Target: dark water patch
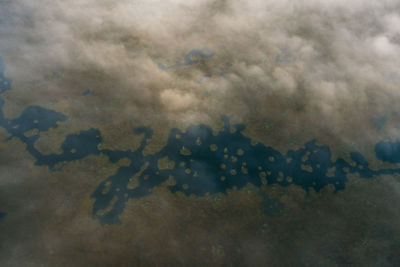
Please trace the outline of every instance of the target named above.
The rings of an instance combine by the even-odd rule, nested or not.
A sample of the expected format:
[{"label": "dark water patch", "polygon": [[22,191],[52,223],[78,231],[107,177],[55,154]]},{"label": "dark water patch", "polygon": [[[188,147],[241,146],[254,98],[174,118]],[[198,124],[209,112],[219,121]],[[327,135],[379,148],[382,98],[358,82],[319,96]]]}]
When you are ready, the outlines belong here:
[{"label": "dark water patch", "polygon": [[4,75],[5,67],[4,62],[1,56],[0,58],[0,93],[4,93],[6,91],[11,90],[11,79],[5,77]]},{"label": "dark water patch", "polygon": [[[113,162],[126,157],[131,160],[131,164],[120,168],[117,173],[102,182],[92,195],[96,200],[94,206],[94,215],[103,224],[119,223],[118,217],[128,198],[139,198],[150,194],[153,188],[167,181],[170,176],[174,178],[175,184],[168,187],[172,193],[181,192],[187,195],[203,196],[207,194],[224,193],[233,188],[241,189],[249,183],[259,187],[264,179],[267,184],[277,184],[284,187],[291,185],[301,186],[307,192],[312,188],[317,192],[328,185],[333,186],[335,192],[344,189],[348,173],[357,173],[363,178],[368,178],[374,175],[399,173],[400,169],[371,170],[365,158],[358,152],[351,152],[352,165],[343,159],[332,161],[330,149],[325,145],[320,146],[313,140],[307,143],[301,148],[297,150],[290,150],[285,154],[262,144],[252,145],[251,139],[242,135],[241,131],[246,127],[242,124],[231,126],[237,130],[232,133],[229,118],[222,116],[225,125],[224,129],[215,136],[208,125],[191,125],[184,133],[178,129],[172,129],[165,147],[160,151],[152,155],[143,156],[142,151],[144,146],[135,151],[100,151],[110,157]],[[174,163],[171,169],[158,169],[158,161],[164,157]],[[137,180],[137,184],[129,189],[129,184],[133,177]],[[143,139],[144,144],[150,135]]]},{"label": "dark water patch", "polygon": [[275,62],[277,63],[281,63],[288,64],[296,61],[297,59],[297,57],[291,55],[288,51],[288,50],[283,48],[282,50],[281,48],[281,54],[276,55],[275,58]]},{"label": "dark water patch", "polygon": [[380,141],[375,145],[375,149],[376,157],[380,160],[386,162],[395,163],[399,163],[400,161],[400,141],[394,142],[390,142]]},{"label": "dark water patch", "polygon": [[265,216],[272,217],[280,216],[281,212],[281,211],[284,207],[284,206],[279,200],[270,198],[268,196],[264,191],[262,194],[263,199],[261,203],[261,209]]},{"label": "dark water patch", "polygon": [[211,78],[213,76],[210,74],[206,74],[204,75],[197,80],[196,82],[200,84],[202,84],[205,79],[207,78]]},{"label": "dark water patch", "polygon": [[89,89],[88,89],[84,91],[83,91],[82,95],[85,96],[86,96],[92,93],[93,92]]},{"label": "dark water patch", "polygon": [[158,67],[163,70],[167,71],[174,68],[196,64],[200,62],[199,58],[206,59],[211,57],[215,55],[216,52],[207,48],[202,48],[204,49],[194,49],[188,52],[184,57],[184,61],[177,61],[172,65],[167,66],[160,62],[157,63]]},{"label": "dark water patch", "polygon": [[86,131],[82,131],[76,134],[72,134],[68,135],[64,141],[61,146],[62,150],[62,154],[55,154],[45,155],[38,153],[36,149],[29,151],[35,156],[36,160],[35,164],[48,166],[52,170],[54,170],[56,165],[60,163],[64,163],[64,165],[69,162],[77,160],[82,159],[90,155],[98,155],[99,153],[98,146],[102,140],[99,130],[93,128]]},{"label": "dark water patch", "polygon": [[7,213],[3,212],[0,212],[0,223],[3,222],[4,218],[6,217]]},{"label": "dark water patch", "polygon": [[52,128],[58,127],[57,123],[67,120],[67,116],[52,110],[46,109],[42,107],[38,106],[28,106],[17,119],[8,120],[8,124],[5,126],[8,132],[14,136],[18,137],[24,134],[29,131],[36,129],[40,132],[41,131],[46,131]]},{"label": "dark water patch", "polygon": [[4,92],[11,90],[11,86],[12,82],[11,79],[5,77],[4,75],[5,67],[2,57],[0,57],[0,127],[1,126],[5,125],[7,122],[5,118],[4,119],[3,108],[5,103],[2,97],[1,96]]},{"label": "dark water patch", "polygon": [[374,117],[372,120],[373,126],[378,130],[380,130],[384,128],[386,124],[387,120],[387,117],[386,116],[382,116],[380,117]]}]

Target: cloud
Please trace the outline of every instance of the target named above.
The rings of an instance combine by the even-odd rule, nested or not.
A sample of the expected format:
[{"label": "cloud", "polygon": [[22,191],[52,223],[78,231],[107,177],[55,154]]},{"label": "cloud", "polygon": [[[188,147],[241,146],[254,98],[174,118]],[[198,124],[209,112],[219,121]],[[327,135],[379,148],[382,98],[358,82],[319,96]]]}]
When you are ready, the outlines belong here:
[{"label": "cloud", "polygon": [[165,106],[168,110],[184,110],[188,108],[189,106],[193,105],[195,100],[193,95],[189,93],[182,93],[178,90],[174,89],[166,89],[161,93],[160,98],[161,96],[161,101]]},{"label": "cloud", "polygon": [[[219,104],[214,109],[221,113],[232,113],[244,119],[248,116],[254,116],[251,106],[244,112],[235,109],[225,110],[230,101],[241,102],[241,98],[249,102],[245,105],[262,105],[270,99],[283,103],[287,97],[293,97],[307,105],[304,116],[311,116],[317,111],[334,120],[341,120],[335,113],[345,105],[354,104],[356,109],[368,104],[369,92],[373,86],[381,94],[399,98],[398,90],[385,76],[385,72],[398,73],[400,68],[396,58],[399,54],[398,26],[400,18],[394,10],[399,7],[397,1],[278,1],[208,1],[94,1],[90,0],[34,2],[23,0],[2,3],[2,24],[0,52],[8,59],[10,75],[27,83],[35,79],[48,80],[46,73],[54,69],[67,74],[66,79],[71,80],[76,72],[101,72],[99,79],[111,79],[116,87],[106,89],[99,101],[106,101],[111,94],[122,94],[125,98],[121,108],[133,105],[144,106],[152,105],[160,116],[172,108],[164,103],[172,87],[183,92],[175,97],[177,103],[183,95],[197,98],[191,105],[202,108],[205,100],[199,93],[203,88],[194,82],[204,75],[212,75],[206,85],[217,92],[214,96]],[[217,50],[215,57],[203,60],[199,63],[165,72],[158,67],[157,63],[173,56],[173,51],[178,51],[183,55],[191,50],[206,47]],[[58,90],[81,90],[84,83],[81,76],[74,88],[64,88],[65,84],[57,84]],[[221,76],[214,70],[227,62],[233,65]],[[331,107],[329,113],[324,112],[326,105]],[[182,56],[176,56],[175,61],[182,60]]]},{"label": "cloud", "polygon": [[[33,104],[48,107],[69,115],[65,126],[42,134],[37,143],[57,150],[66,134],[93,127],[101,129],[105,148],[113,142],[123,143],[117,148],[122,150],[133,143],[133,126],[150,125],[156,131],[151,144],[158,148],[172,127],[184,128],[189,124],[206,123],[216,128],[221,126],[220,114],[233,115],[231,120],[247,122],[246,136],[286,151],[294,139],[298,147],[311,138],[318,138],[329,144],[334,153],[342,149],[373,150],[373,146],[359,146],[367,141],[399,136],[400,128],[392,122],[399,122],[400,102],[400,2],[396,0],[254,0],[250,1],[238,0],[41,0],[0,0],[0,54],[6,62],[6,76],[13,79],[13,90],[5,93],[5,113],[8,118],[16,117],[26,107]],[[121,238],[117,230],[108,236],[89,216],[92,206],[88,201],[90,194],[100,181],[116,171],[108,170],[107,159],[87,159],[91,166],[107,166],[96,171],[98,176],[88,175],[83,166],[77,176],[72,168],[69,174],[58,174],[63,182],[49,185],[50,174],[45,169],[34,169],[20,144],[10,144],[20,149],[17,155],[8,147],[0,156],[9,159],[0,166],[1,173],[9,173],[2,183],[8,209],[21,209],[7,214],[17,229],[23,220],[36,222],[29,230],[10,232],[6,241],[26,238],[27,233],[43,227],[42,220],[54,227],[47,234],[45,227],[30,238],[30,251],[37,251],[37,237],[47,242],[50,250],[77,229],[74,238],[91,248],[101,243],[103,233],[108,238],[104,250],[122,248],[120,254],[131,255],[132,241],[127,234],[125,243],[112,242]],[[178,223],[188,214],[181,210],[187,199],[178,204],[164,196],[153,195],[161,204],[160,213],[170,216],[165,224],[156,211],[153,220],[130,214],[125,216],[137,224],[136,228],[125,225],[127,232],[145,228],[146,234],[137,232],[152,251],[157,239],[146,238],[154,232],[169,237],[174,234],[177,240],[163,239],[194,252],[186,244],[209,244],[202,240],[209,233],[199,226],[198,238],[181,243],[189,226],[182,231]],[[245,262],[263,261],[272,256],[259,248],[264,242],[256,232],[243,243]],[[385,197],[398,198],[398,183],[391,180],[380,190]],[[65,215],[53,215],[55,207],[48,208],[49,203],[63,203],[66,199],[71,202]],[[383,130],[375,129],[371,119],[378,117],[388,118]],[[23,252],[22,246],[13,243],[9,249],[17,260]],[[26,192],[31,192],[34,205],[26,207]],[[59,230],[53,220],[55,216],[63,228],[64,236],[58,237]],[[233,225],[246,230],[233,212]],[[196,215],[210,225],[214,219],[210,216]],[[51,200],[43,191],[41,185],[49,187],[46,192],[56,192]],[[136,202],[129,204],[143,215],[145,211]],[[384,194],[386,188],[392,188],[396,194]],[[8,161],[30,166],[27,170]],[[311,252],[320,246],[306,244]],[[84,202],[84,206],[78,214],[75,208]],[[218,239],[223,230],[212,233]],[[303,218],[311,218],[312,208]],[[342,203],[336,203],[337,207],[349,207]],[[140,256],[138,241],[135,252]],[[81,94],[88,90],[92,93],[86,96]],[[339,247],[334,239],[331,247]],[[163,229],[172,229],[169,236]],[[283,225],[280,233],[288,232]],[[65,260],[72,258],[66,251]],[[19,155],[18,160],[8,156]],[[338,215],[334,212],[327,220]],[[15,219],[14,214],[24,214]],[[178,248],[175,255],[182,255]],[[40,212],[42,221],[35,213]]]}]

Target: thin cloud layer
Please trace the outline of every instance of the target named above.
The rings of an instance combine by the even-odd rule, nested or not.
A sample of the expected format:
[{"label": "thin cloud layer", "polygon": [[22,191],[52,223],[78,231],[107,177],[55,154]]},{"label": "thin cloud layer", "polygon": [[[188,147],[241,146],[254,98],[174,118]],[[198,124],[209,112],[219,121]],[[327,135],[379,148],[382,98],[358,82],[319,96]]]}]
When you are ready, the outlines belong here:
[{"label": "thin cloud layer", "polygon": [[[292,118],[298,116],[300,120],[318,115],[337,123],[352,115],[363,113],[366,106],[374,112],[399,98],[397,87],[399,68],[400,17],[398,1],[252,1],[248,3],[244,1],[94,1],[85,0],[68,1],[32,1],[2,2],[2,23],[0,53],[7,59],[9,75],[27,87],[35,80],[41,80],[49,90],[61,94],[75,93],[91,85],[90,76],[97,72],[96,80],[100,83],[110,83],[95,94],[99,102],[108,102],[111,96],[122,95],[121,109],[134,110],[144,116],[150,111],[162,117],[171,112],[174,119],[183,120],[188,110],[195,110],[213,119],[218,119],[217,113],[233,114],[243,119],[273,112],[278,108],[289,110]],[[197,64],[182,66],[167,70],[161,69],[159,63],[168,64],[165,60],[170,59],[170,65],[180,60],[191,50],[204,47],[215,50],[216,54],[212,58],[199,60]],[[65,78],[60,82],[49,74],[55,70]],[[88,73],[88,82],[81,76],[78,81],[74,74]],[[212,92],[209,97],[204,91]],[[377,102],[371,107],[371,101]],[[232,107],[232,101],[238,108]]]}]

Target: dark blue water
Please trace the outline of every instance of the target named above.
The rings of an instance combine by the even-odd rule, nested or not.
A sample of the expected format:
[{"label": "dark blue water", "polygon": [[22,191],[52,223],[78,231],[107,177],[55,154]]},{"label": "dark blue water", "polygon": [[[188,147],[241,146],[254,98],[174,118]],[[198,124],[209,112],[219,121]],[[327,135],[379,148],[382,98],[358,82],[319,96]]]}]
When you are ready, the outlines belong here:
[{"label": "dark blue water", "polygon": [[[92,195],[95,200],[93,208],[93,216],[103,224],[119,223],[119,216],[123,211],[128,198],[138,198],[151,194],[153,188],[159,186],[173,176],[175,184],[168,187],[172,193],[179,192],[189,195],[203,196],[207,194],[226,193],[228,189],[241,189],[249,183],[259,187],[264,183],[271,185],[276,183],[282,186],[297,185],[308,192],[311,188],[318,192],[327,185],[333,185],[335,192],[344,189],[348,173],[358,173],[362,179],[376,175],[400,173],[400,169],[371,170],[365,158],[358,152],[350,152],[352,163],[340,158],[332,162],[330,147],[316,144],[315,139],[305,143],[303,147],[283,154],[273,148],[259,143],[253,145],[250,138],[243,135],[244,124],[231,125],[228,117],[220,116],[225,127],[215,136],[209,126],[203,124],[189,126],[184,133],[178,129],[171,129],[167,143],[158,153],[143,156],[143,150],[154,132],[148,127],[139,127],[134,129],[134,133],[144,135],[138,150],[110,150],[97,148],[102,140],[100,131],[94,128],[68,135],[61,145],[62,154],[43,155],[33,146],[41,132],[57,127],[59,122],[65,121],[68,117],[55,111],[36,106],[27,107],[18,118],[12,119],[5,118],[2,111],[4,103],[2,94],[11,89],[11,80],[4,78],[4,66],[0,57],[0,126],[5,128],[10,135],[5,141],[16,137],[26,144],[26,149],[35,159],[35,164],[47,166],[52,170],[58,170],[70,162],[92,155],[105,154],[112,163],[125,158],[130,159],[130,165],[121,167],[111,176],[101,182]],[[400,143],[379,142],[375,148],[378,159],[394,163],[400,161]],[[261,207],[267,216],[278,216],[282,205],[266,196]],[[158,161],[167,157],[173,163],[169,169],[158,169]],[[130,179],[136,177],[137,186],[129,186]]]},{"label": "dark blue water", "polygon": [[199,58],[206,59],[211,57],[215,55],[216,51],[208,49],[209,48],[204,48],[202,49],[194,49],[190,51],[184,56],[184,60],[183,62],[179,61],[176,61],[174,65],[167,66],[160,62],[158,62],[158,67],[163,70],[167,71],[174,68],[191,65],[199,63]]},{"label": "dark blue water", "polygon": [[378,117],[374,117],[372,120],[374,127],[378,130],[380,130],[384,128],[386,124],[388,118],[385,116],[382,116]]},{"label": "dark blue water", "polygon": [[86,96],[92,93],[93,92],[89,89],[88,89],[84,91],[83,91],[82,95],[85,96]]},{"label": "dark blue water", "polygon": [[400,161],[400,140],[396,141],[398,142],[389,142],[381,141],[376,144],[375,147],[376,156],[379,160],[392,163],[399,163]]},{"label": "dark blue water", "polygon": [[8,213],[2,212],[0,212],[0,223],[3,221],[7,214]]},{"label": "dark blue water", "polygon": [[281,53],[275,56],[275,62],[277,63],[281,63],[288,64],[293,62],[297,60],[297,57],[291,55],[288,51],[289,50],[282,48],[284,49],[280,49],[281,51]]},{"label": "dark blue water", "polygon": [[[345,188],[348,173],[358,173],[363,178],[368,178],[374,175],[399,173],[400,169],[392,169],[376,171],[369,169],[368,163],[360,153],[354,152],[350,153],[353,164],[348,163],[343,158],[332,162],[330,149],[326,146],[320,146],[313,140],[305,144],[303,148],[296,150],[290,150],[285,154],[262,144],[251,145],[251,139],[244,136],[241,132],[244,128],[242,124],[231,126],[227,117],[222,117],[225,127],[218,135],[214,136],[210,127],[206,125],[197,125],[191,126],[184,132],[177,129],[172,129],[165,147],[159,152],[152,155],[143,156],[142,151],[147,138],[151,138],[151,134],[147,134],[143,140],[143,144],[137,151],[100,151],[110,157],[111,161],[115,162],[123,158],[128,158],[132,161],[131,165],[122,167],[112,176],[102,182],[92,195],[96,200],[94,207],[94,214],[102,223],[111,224],[119,222],[118,215],[123,211],[125,203],[128,198],[139,198],[151,193],[152,188],[160,185],[167,180],[170,175],[174,177],[176,184],[168,187],[172,193],[179,192],[189,195],[203,196],[207,194],[224,193],[229,189],[235,188],[240,189],[250,183],[256,186],[261,186],[263,177],[268,184],[278,184],[285,187],[293,184],[301,187],[308,192],[311,187],[318,192],[329,184],[335,188],[335,192]],[[157,165],[158,160],[167,156],[175,164],[172,169],[160,170]],[[128,189],[129,179],[139,172],[142,166],[147,166],[137,178],[139,184],[136,188]],[[113,206],[110,212],[99,215],[97,211],[106,210],[114,197]],[[191,153],[180,153],[183,147]],[[232,127],[237,131],[231,132]]]}]

